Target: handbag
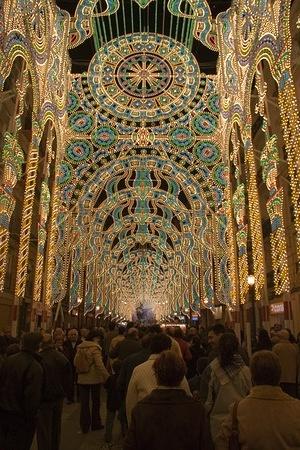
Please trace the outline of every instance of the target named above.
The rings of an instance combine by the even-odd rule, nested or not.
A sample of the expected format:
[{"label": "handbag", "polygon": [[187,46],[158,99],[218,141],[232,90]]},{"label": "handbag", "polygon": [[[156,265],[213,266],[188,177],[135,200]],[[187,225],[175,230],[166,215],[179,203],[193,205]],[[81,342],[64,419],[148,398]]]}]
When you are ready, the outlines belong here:
[{"label": "handbag", "polygon": [[240,401],[238,401],[234,403],[232,415],[232,423],[231,434],[229,438],[229,450],[240,450],[241,448],[240,444],[239,443],[239,433],[238,424],[237,413],[239,402]]}]

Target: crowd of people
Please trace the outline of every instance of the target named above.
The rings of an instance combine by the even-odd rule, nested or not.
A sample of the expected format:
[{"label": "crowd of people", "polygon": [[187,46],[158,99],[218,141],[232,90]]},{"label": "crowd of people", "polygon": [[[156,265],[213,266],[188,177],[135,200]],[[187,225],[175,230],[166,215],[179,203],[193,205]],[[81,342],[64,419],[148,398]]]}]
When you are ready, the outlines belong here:
[{"label": "crowd of people", "polygon": [[[207,330],[190,327],[185,331],[179,326],[170,326],[163,329],[158,325],[144,326],[127,322],[127,327],[110,322],[107,330],[99,328],[63,331],[60,327],[51,332],[24,333],[19,343],[7,333],[0,335],[0,450],[30,450],[36,433],[38,450],[59,450],[63,404],[80,403],[80,432],[84,434],[103,429],[107,446],[112,445],[115,422],[119,421],[124,441],[123,450],[223,450],[227,449],[268,450],[300,449],[300,401],[298,397],[299,342],[290,331],[276,324],[269,333],[263,329],[258,332],[251,359],[233,331],[218,323]],[[102,417],[99,406],[106,401],[106,416]]]}]

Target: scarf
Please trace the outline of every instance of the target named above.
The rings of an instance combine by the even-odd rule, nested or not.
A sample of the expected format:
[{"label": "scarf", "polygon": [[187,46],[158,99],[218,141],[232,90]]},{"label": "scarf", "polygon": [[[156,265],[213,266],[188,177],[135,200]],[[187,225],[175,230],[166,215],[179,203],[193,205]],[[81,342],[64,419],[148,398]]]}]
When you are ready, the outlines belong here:
[{"label": "scarf", "polygon": [[223,369],[225,371],[229,378],[233,378],[241,369],[245,364],[240,354],[234,354],[232,363],[230,365]]}]

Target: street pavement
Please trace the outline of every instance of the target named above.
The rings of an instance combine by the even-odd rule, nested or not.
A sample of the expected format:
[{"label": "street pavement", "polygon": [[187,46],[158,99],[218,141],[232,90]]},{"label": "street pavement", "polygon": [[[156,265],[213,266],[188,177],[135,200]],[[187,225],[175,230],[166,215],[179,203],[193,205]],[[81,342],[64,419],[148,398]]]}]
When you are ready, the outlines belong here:
[{"label": "street pavement", "polygon": [[[80,434],[79,417],[79,403],[72,403],[74,404],[64,406],[62,421],[62,433],[60,450],[122,450],[122,442],[121,429],[118,420],[115,420],[113,437],[113,441],[111,445],[107,445],[104,440],[104,430],[90,432],[86,434]],[[104,424],[105,422],[105,417],[106,413],[105,404],[106,401],[104,392],[102,390],[101,409],[101,417]],[[36,442],[33,443],[32,450],[37,450]]]}]

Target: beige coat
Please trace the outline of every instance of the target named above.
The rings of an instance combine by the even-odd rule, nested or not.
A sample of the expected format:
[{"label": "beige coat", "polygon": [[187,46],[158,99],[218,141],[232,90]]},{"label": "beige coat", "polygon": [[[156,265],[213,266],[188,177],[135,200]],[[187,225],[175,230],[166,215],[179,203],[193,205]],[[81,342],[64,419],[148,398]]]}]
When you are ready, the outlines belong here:
[{"label": "beige coat", "polygon": [[[109,374],[106,369],[103,363],[102,357],[101,350],[100,346],[95,342],[91,341],[83,341],[78,347],[78,349],[83,349],[87,352],[87,356],[90,363],[90,368],[88,372],[84,373],[78,374],[78,384],[94,384],[105,383],[109,376]],[[76,359],[77,353],[74,360],[75,367],[76,365]]]},{"label": "beige coat", "polygon": [[228,375],[222,368],[217,358],[215,358],[210,365],[212,370],[209,385],[208,397],[205,406],[210,418],[210,428],[213,441],[215,440],[222,423],[229,413],[229,408],[231,404],[247,396],[252,388],[250,369],[244,365],[236,369],[236,371],[232,373],[230,377]]},{"label": "beige coat", "polygon": [[[237,415],[238,421],[239,439],[242,450],[300,450],[300,401],[289,396],[282,391],[280,387],[274,386],[254,386],[247,397],[239,402]],[[216,440],[215,445],[215,450],[228,450],[228,442],[231,431],[232,421],[232,407],[231,414],[222,424],[221,431]]]},{"label": "beige coat", "polygon": [[281,375],[281,383],[296,383],[297,378],[298,374],[299,364],[299,350],[297,345],[293,344],[288,341],[282,342],[276,344],[273,348],[273,352],[276,353],[279,358],[282,370]]}]

